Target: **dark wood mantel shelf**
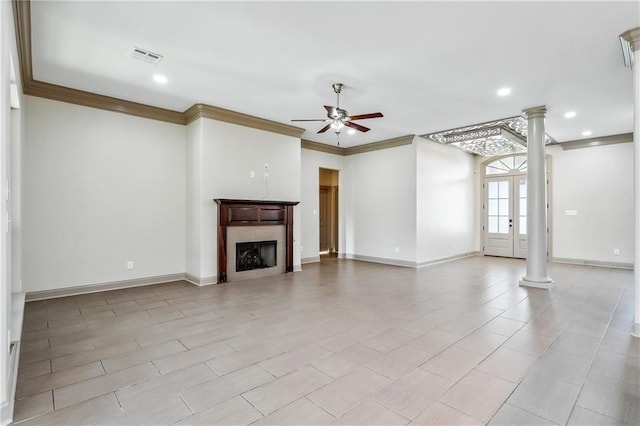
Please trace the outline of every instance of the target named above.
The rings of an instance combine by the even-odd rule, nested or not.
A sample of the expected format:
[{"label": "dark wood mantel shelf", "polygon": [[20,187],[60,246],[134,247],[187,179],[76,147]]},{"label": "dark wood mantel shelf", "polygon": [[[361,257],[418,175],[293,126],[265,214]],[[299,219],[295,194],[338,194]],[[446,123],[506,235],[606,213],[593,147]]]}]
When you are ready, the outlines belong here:
[{"label": "dark wood mantel shelf", "polygon": [[218,283],[227,282],[227,226],[255,226],[284,225],[286,238],[285,257],[285,272],[293,272],[293,207],[300,203],[288,201],[246,200],[228,199],[214,199],[218,207],[217,247],[218,245],[217,267]]}]

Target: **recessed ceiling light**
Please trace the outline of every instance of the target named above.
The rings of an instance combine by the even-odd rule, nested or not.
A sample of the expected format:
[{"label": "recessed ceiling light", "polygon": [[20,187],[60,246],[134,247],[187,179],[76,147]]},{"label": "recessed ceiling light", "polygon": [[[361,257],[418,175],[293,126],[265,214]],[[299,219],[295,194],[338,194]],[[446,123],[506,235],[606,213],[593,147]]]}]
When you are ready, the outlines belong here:
[{"label": "recessed ceiling light", "polygon": [[351,135],[352,135],[356,133],[357,132],[353,129],[350,129],[346,132]]},{"label": "recessed ceiling light", "polygon": [[167,77],[161,74],[155,74],[153,77],[153,79],[156,83],[161,84],[166,84],[168,81]]},{"label": "recessed ceiling light", "polygon": [[497,92],[498,96],[506,96],[510,94],[511,92],[511,88],[507,87],[506,87],[499,89]]},{"label": "recessed ceiling light", "polygon": [[577,113],[574,111],[567,111],[564,115],[564,117],[568,119],[576,117]]},{"label": "recessed ceiling light", "polygon": [[582,132],[582,136],[590,136],[592,135],[592,131],[588,130],[586,130]]}]

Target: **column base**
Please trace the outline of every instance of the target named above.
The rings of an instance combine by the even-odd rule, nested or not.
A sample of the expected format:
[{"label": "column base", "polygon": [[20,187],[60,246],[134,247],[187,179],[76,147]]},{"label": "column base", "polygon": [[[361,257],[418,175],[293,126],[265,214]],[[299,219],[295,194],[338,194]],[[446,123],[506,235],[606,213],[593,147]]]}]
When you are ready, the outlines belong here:
[{"label": "column base", "polygon": [[631,336],[635,337],[640,338],[640,323],[638,323],[634,322],[633,324],[632,322],[631,334],[630,332]]},{"label": "column base", "polygon": [[547,278],[540,280],[533,280],[525,276],[519,281],[519,286],[531,287],[536,288],[546,289],[550,290],[552,288],[553,280],[547,277]]}]

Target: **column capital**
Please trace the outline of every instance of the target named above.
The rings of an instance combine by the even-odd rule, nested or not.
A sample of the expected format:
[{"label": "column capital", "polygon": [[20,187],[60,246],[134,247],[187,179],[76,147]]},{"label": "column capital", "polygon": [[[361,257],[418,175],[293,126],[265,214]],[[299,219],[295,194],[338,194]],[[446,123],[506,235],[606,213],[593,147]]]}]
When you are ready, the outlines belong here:
[{"label": "column capital", "polygon": [[528,119],[542,117],[544,118],[547,110],[545,105],[528,108],[522,110],[526,115]]},{"label": "column capital", "polygon": [[620,35],[620,37],[629,43],[631,48],[634,52],[640,50],[640,27],[636,27],[625,32]]}]

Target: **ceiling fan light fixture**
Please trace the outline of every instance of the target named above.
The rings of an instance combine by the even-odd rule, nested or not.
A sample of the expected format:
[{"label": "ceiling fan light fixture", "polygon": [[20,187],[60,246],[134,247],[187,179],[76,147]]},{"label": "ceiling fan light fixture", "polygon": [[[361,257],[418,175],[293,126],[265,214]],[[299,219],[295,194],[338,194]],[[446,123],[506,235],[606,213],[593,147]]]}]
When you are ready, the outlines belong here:
[{"label": "ceiling fan light fixture", "polygon": [[332,123],[331,126],[333,129],[338,130],[342,129],[344,127],[344,123],[340,120],[339,119],[335,119]]}]

